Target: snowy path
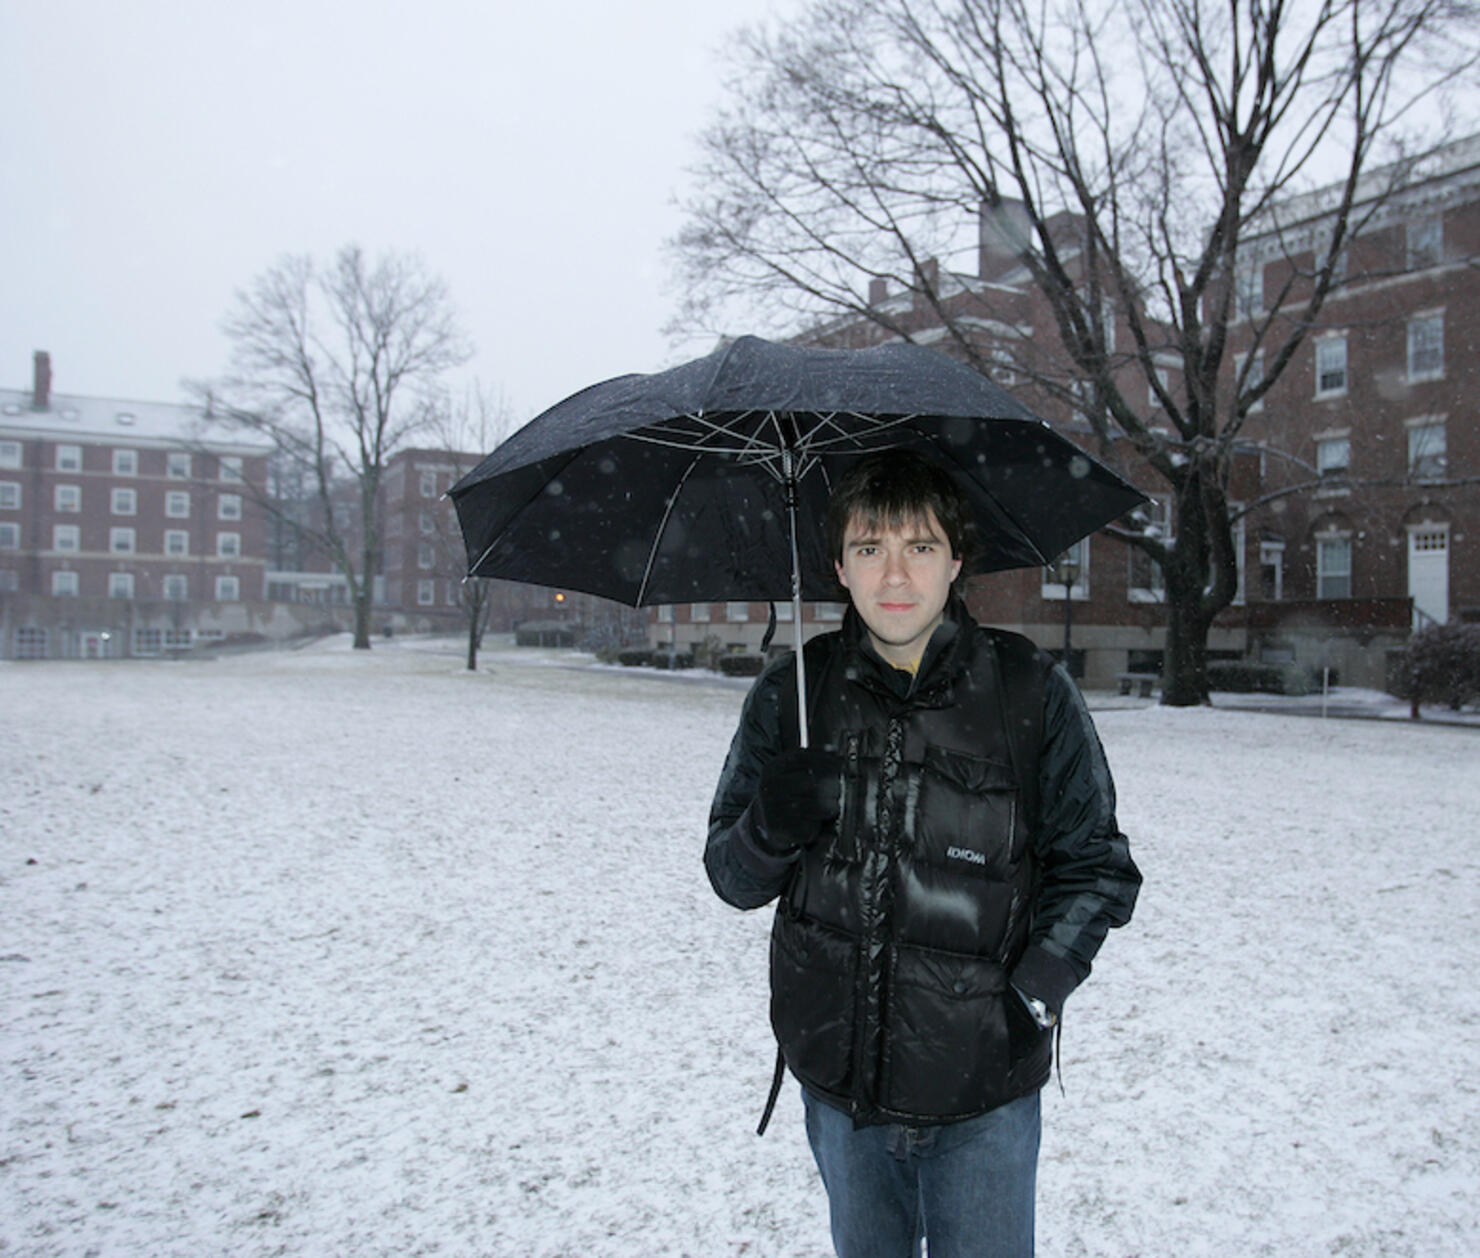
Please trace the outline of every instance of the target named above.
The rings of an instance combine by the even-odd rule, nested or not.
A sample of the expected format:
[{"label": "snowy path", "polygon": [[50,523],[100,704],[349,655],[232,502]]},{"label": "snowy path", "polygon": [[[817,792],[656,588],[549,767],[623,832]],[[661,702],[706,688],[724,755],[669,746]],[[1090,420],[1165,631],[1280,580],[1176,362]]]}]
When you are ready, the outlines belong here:
[{"label": "snowy path", "polygon": [[[422,1255],[819,1258],[831,1251],[792,1087],[764,1141],[752,1135],[773,1062],[764,998],[766,914],[739,915],[712,898],[698,860],[708,799],[743,694],[732,690],[492,661],[489,672],[463,674],[455,657],[391,648],[364,656],[336,649],[199,663],[0,665],[9,723],[0,762],[0,1255]],[[1147,886],[1136,922],[1109,940],[1099,972],[1071,1003],[1062,1056],[1067,1096],[1046,1092],[1039,1251],[1047,1256],[1397,1255],[1466,1258],[1480,1248],[1480,995],[1480,860],[1472,841],[1480,797],[1480,737],[1468,730],[1325,724],[1256,714],[1139,709],[1098,716]]]}]

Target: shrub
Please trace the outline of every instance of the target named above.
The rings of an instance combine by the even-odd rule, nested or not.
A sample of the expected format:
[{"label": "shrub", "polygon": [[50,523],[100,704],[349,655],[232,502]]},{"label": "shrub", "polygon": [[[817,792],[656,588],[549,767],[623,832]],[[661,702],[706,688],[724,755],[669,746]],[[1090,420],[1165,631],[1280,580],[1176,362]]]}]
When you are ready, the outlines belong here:
[{"label": "shrub", "polygon": [[1260,693],[1279,694],[1286,693],[1284,671],[1279,666],[1237,662],[1211,664],[1208,669],[1209,690],[1237,693]]},{"label": "shrub", "polygon": [[741,653],[732,653],[718,657],[718,670],[726,676],[757,676],[763,671],[765,664],[765,657],[759,654]]},{"label": "shrub", "polygon": [[653,651],[647,648],[634,648],[623,648],[616,653],[617,662],[624,667],[646,666],[653,663]]},{"label": "shrub", "polygon": [[1480,696],[1480,625],[1462,624],[1444,624],[1430,627],[1412,635],[1404,656],[1404,666],[1401,673],[1405,696],[1412,701],[1414,716],[1420,703],[1444,703],[1455,710]]},{"label": "shrub", "polygon": [[677,670],[690,669],[694,667],[694,657],[692,653],[684,651],[658,650],[651,653],[650,663],[655,668],[669,670]]}]

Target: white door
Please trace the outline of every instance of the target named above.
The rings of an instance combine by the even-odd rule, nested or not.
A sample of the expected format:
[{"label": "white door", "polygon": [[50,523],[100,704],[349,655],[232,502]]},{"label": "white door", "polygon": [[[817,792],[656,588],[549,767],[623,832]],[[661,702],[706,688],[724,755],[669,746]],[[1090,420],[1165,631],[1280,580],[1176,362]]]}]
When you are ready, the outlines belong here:
[{"label": "white door", "polygon": [[1449,616],[1449,589],[1448,530],[1447,526],[1414,528],[1409,533],[1408,574],[1408,593],[1414,601],[1414,629],[1432,621],[1446,623]]}]

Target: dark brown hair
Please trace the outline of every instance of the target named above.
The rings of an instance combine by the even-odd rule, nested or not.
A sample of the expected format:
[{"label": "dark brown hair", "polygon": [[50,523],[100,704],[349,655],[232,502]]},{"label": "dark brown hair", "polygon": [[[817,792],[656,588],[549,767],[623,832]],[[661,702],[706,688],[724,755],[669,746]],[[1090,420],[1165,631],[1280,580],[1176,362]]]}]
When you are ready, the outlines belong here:
[{"label": "dark brown hair", "polygon": [[964,560],[958,583],[964,578],[972,556],[972,522],[966,498],[946,467],[910,449],[890,449],[866,455],[851,465],[833,489],[828,505],[825,525],[827,550],[836,563],[842,561],[844,540],[849,523],[858,517],[868,529],[900,529],[933,513],[951,547],[952,557]]}]

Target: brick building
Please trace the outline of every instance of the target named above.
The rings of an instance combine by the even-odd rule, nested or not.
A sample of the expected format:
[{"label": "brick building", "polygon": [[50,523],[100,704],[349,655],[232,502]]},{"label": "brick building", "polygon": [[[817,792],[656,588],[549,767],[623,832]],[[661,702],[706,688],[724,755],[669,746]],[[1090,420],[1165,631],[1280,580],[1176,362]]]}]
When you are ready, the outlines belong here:
[{"label": "brick building", "polygon": [[[1411,627],[1451,619],[1480,620],[1480,423],[1474,343],[1480,331],[1480,147],[1478,136],[1451,146],[1405,175],[1398,195],[1357,204],[1360,231],[1346,249],[1342,276],[1308,338],[1247,420],[1231,472],[1239,592],[1209,633],[1209,656],[1331,669],[1345,683],[1381,687]],[[924,290],[929,289],[1001,383],[1056,427],[1130,478],[1151,496],[1150,521],[1167,538],[1172,525],[1168,487],[1121,440],[1102,444],[1082,415],[1088,393],[1067,367],[1049,305],[1015,257],[1000,221],[983,221],[977,275],[950,274],[927,263],[918,290],[891,293],[877,280],[868,295],[875,319],[842,319],[807,333],[809,343],[853,349],[901,336],[959,353]],[[1099,533],[1077,544],[1056,566],[973,578],[968,601],[979,619],[1022,632],[1059,653],[1069,632],[1071,669],[1090,686],[1109,686],[1124,672],[1160,673],[1165,645],[1165,594],[1159,571],[1140,551]],[[1262,371],[1256,333],[1267,320],[1274,343],[1284,342],[1317,252],[1329,238],[1332,189],[1278,206],[1247,241],[1238,278],[1241,319],[1234,329],[1225,382],[1232,391],[1237,370]],[[759,638],[743,626],[765,618],[765,608],[715,604],[702,609],[664,609],[650,630],[654,642],[701,640],[720,623],[722,641]],[[1117,385],[1154,428],[1160,404],[1133,355],[1125,352]],[[1155,357],[1160,384],[1175,398],[1181,389],[1179,358],[1168,349]],[[1111,361],[1130,341],[1124,322],[1110,315],[1102,328]],[[1078,223],[1067,213],[1050,223],[1063,253],[1072,255]],[[1371,188],[1384,188],[1394,171],[1371,173]],[[831,627],[809,612],[808,631]]]},{"label": "brick building", "polygon": [[50,357],[36,352],[30,391],[0,390],[0,658],[93,658],[153,655],[260,629],[265,571],[265,526],[244,485],[264,476],[266,450],[250,441],[200,440],[196,411],[186,406],[53,394]]}]

